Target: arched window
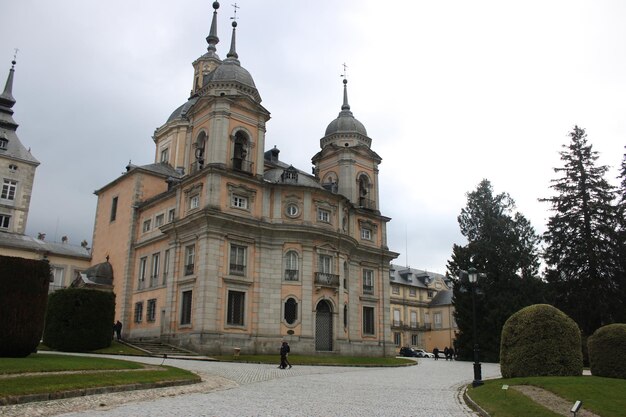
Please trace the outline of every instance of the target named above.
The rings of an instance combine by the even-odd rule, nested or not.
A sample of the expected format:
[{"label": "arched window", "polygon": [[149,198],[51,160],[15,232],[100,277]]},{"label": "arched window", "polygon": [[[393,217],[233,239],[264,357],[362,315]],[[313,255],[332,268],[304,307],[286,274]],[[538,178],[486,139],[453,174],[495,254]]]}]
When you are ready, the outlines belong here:
[{"label": "arched window", "polygon": [[344,324],[344,328],[348,328],[348,306],[346,303],[344,306],[344,314],[343,318]]},{"label": "arched window", "polygon": [[205,163],[205,159],[207,143],[207,135],[203,130],[198,136],[194,144],[193,143],[194,151],[195,161],[192,167],[192,173],[203,168]]},{"label": "arched window", "polygon": [[235,135],[234,141],[233,158],[232,157],[233,169],[247,172],[251,172],[250,171],[251,164],[246,159],[248,152],[249,143],[248,136],[244,132],[240,130]]},{"label": "arched window", "polygon": [[292,325],[297,321],[298,317],[298,305],[297,301],[293,298],[289,298],[285,301],[284,308],[284,319],[287,324]]},{"label": "arched window", "polygon": [[371,206],[372,204],[369,196],[371,184],[369,178],[364,174],[360,175],[358,180],[359,194],[359,205],[366,208],[372,208]]},{"label": "arched window", "polygon": [[298,252],[291,250],[286,253],[285,258],[285,280],[290,281],[298,281],[299,272],[298,263]]}]

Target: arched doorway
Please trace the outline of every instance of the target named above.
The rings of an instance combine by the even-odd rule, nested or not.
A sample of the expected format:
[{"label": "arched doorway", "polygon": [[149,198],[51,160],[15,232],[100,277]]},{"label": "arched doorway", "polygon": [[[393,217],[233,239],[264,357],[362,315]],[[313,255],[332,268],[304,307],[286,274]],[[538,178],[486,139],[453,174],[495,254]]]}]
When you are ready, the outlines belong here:
[{"label": "arched doorway", "polygon": [[329,302],[325,300],[322,300],[317,304],[316,311],[315,347],[316,351],[333,351],[333,328],[332,307]]}]

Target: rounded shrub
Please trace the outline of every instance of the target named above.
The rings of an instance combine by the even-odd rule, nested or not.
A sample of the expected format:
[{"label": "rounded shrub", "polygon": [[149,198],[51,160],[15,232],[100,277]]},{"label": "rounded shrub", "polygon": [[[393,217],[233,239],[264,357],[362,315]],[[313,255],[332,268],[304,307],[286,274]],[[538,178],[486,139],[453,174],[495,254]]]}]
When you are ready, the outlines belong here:
[{"label": "rounded shrub", "polygon": [[69,288],[52,293],[49,299],[43,338],[44,344],[53,349],[64,351],[90,351],[110,346],[112,339],[112,326],[114,319],[115,295],[111,292],[89,289]]},{"label": "rounded shrub", "polygon": [[535,376],[575,376],[582,375],[583,368],[580,331],[576,323],[564,313],[555,307],[545,304],[538,304],[523,308],[511,316],[503,326],[501,337],[500,362],[502,376],[505,378]]},{"label": "rounded shrub", "polygon": [[0,256],[0,357],[25,357],[35,351],[41,339],[44,323],[50,277],[50,267],[48,261],[34,260],[12,257]]},{"label": "rounded shrub", "polygon": [[588,339],[588,349],[591,373],[596,376],[626,379],[626,324],[622,323],[617,323],[604,326],[596,330],[592,336]]}]

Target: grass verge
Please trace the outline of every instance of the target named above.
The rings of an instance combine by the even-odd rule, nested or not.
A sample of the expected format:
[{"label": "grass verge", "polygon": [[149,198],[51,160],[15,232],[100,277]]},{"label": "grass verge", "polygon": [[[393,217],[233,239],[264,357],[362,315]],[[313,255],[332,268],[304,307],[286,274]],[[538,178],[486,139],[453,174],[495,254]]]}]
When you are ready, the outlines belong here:
[{"label": "grass verge", "polygon": [[[69,356],[43,355],[33,354],[26,358],[0,358],[0,399],[13,396],[50,393],[91,388],[138,384],[141,385],[177,381],[199,382],[200,378],[192,372],[168,366],[156,367],[147,367],[142,364],[105,358]],[[60,375],[54,372],[61,371],[78,371],[78,373]],[[18,375],[23,373],[38,373],[33,375]]]},{"label": "grass verge", "polygon": [[[149,356],[144,352],[140,350],[134,348],[122,343],[113,340],[109,347],[88,352],[84,352],[86,353],[113,354],[124,355],[139,356]],[[38,350],[43,351],[54,351],[42,343],[38,346]]]},{"label": "grass verge", "polygon": [[603,417],[622,417],[626,408],[626,380],[591,376],[581,376],[577,377],[535,377],[489,380],[481,387],[468,389],[468,395],[493,417],[518,417],[523,416],[552,417],[558,415],[535,403],[527,397],[513,390],[502,390],[502,385],[533,385],[547,390],[573,403],[577,400],[583,401],[583,408],[593,412]]},{"label": "grass verge", "polygon": [[[349,366],[396,366],[410,364],[416,363],[410,359],[390,357],[355,357],[333,356],[319,356],[293,355],[289,354],[289,362],[293,365],[326,365]],[[267,364],[274,364],[278,365],[280,361],[279,355],[241,355],[238,357],[231,355],[212,355],[211,357],[219,361],[238,362],[260,363]]]}]

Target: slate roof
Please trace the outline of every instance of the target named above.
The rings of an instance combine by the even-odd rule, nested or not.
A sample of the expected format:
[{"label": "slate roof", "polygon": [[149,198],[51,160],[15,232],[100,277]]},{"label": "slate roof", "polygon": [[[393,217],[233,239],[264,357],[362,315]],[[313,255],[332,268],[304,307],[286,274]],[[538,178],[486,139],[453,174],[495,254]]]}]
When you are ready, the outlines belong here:
[{"label": "slate roof", "polygon": [[57,255],[84,259],[89,260],[91,257],[90,251],[85,247],[72,245],[67,243],[60,243],[48,242],[29,236],[20,234],[5,232],[0,232],[0,247],[22,249],[42,253],[47,253]]}]

